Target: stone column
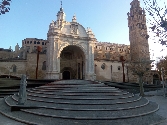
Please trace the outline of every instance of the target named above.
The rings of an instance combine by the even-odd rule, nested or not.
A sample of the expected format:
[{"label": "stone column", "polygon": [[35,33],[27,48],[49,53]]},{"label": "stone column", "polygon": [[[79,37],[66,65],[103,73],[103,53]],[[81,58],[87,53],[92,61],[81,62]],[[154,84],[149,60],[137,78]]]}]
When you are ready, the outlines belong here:
[{"label": "stone column", "polygon": [[58,47],[59,49],[58,44],[59,39],[57,35],[56,37],[55,35],[53,43],[53,47],[52,54],[53,52],[52,59],[52,69],[51,78],[54,79],[60,79],[60,67],[59,69],[60,63],[59,65],[60,62],[58,56]]},{"label": "stone column", "polygon": [[47,61],[46,59],[47,65],[47,69],[46,78],[48,79],[52,79],[51,74],[52,74],[53,64],[53,60],[52,62],[53,58],[53,53],[54,47],[53,49],[54,37],[53,36],[49,36],[48,39],[49,43],[47,43]]},{"label": "stone column", "polygon": [[26,75],[22,75],[21,78],[20,86],[19,93],[18,105],[24,105],[27,99],[26,89],[27,83],[26,79]]},{"label": "stone column", "polygon": [[92,41],[89,41],[88,52],[87,66],[87,70],[86,79],[91,80],[95,80],[94,66],[94,44],[93,46]]}]

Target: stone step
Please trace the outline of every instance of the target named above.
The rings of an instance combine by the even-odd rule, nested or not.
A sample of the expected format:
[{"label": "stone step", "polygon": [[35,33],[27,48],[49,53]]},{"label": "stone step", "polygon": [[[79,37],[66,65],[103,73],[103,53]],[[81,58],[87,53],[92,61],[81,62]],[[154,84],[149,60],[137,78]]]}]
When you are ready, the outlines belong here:
[{"label": "stone step", "polygon": [[[70,119],[92,119],[90,120],[97,119],[109,120],[114,119],[130,118],[144,115],[152,113],[158,110],[158,106],[154,103],[151,102],[143,106],[133,107],[135,108],[123,109],[113,110],[109,109],[104,111],[105,110],[94,110],[90,109],[84,110],[71,110],[68,108],[60,109],[52,107],[48,107],[37,109],[22,109],[22,111],[29,113],[50,117],[61,118],[65,118],[63,117]],[[6,99],[9,104],[9,101],[11,105],[14,105],[16,103],[10,99],[12,98],[8,98]]]},{"label": "stone step", "polygon": [[[63,87],[109,87],[104,84],[60,84],[54,83],[56,84],[49,84],[37,87],[35,88],[50,88],[48,87],[52,88]],[[114,88],[116,87],[112,87],[110,88]]]},{"label": "stone step", "polygon": [[20,90],[18,89],[0,89],[0,93],[3,92],[3,93],[8,92],[6,93],[11,92],[18,92]]},{"label": "stone step", "polygon": [[103,87],[92,87],[94,88],[88,87],[80,87],[66,88],[52,88],[48,87],[50,88],[46,87],[48,88],[33,88],[28,90],[37,91],[49,91],[47,92],[52,91],[57,91],[61,90],[61,92],[68,91],[83,92],[91,92],[91,91],[95,92],[93,91],[98,92],[102,92],[100,91],[107,92],[118,91],[119,92],[124,91],[117,88]]},{"label": "stone step", "polygon": [[[65,80],[54,82],[41,87],[37,87],[33,89],[27,90],[28,99],[25,104],[25,108],[20,111],[15,111],[11,112],[11,106],[17,104],[18,100],[18,94],[9,97],[4,100],[0,101],[0,113],[17,120],[27,124],[39,124],[37,125],[43,124],[56,125],[54,124],[71,125],[77,124],[82,125],[96,125],[94,124],[103,125],[116,125],[129,124],[134,123],[135,125],[146,124],[151,124],[157,121],[157,119],[161,118],[154,113],[159,108],[157,104],[149,101],[144,98],[113,87],[107,87],[103,84],[99,84],[98,82],[85,81],[79,80]],[[29,106],[36,107],[38,109],[24,109]],[[80,85],[73,85],[78,84]]]},{"label": "stone step", "polygon": [[56,99],[62,99],[77,100],[109,100],[120,99],[124,99],[129,98],[134,96],[133,94],[129,94],[129,93],[125,95],[117,95],[113,96],[99,95],[91,95],[87,96],[83,95],[77,96],[78,95],[73,96],[69,95],[71,96],[63,95],[56,95],[52,96],[54,95],[47,96],[49,95],[33,94],[28,93],[27,95],[30,97],[37,97],[41,98]]},{"label": "stone step", "polygon": [[43,95],[39,94],[33,94],[29,93],[26,95],[34,97],[46,98],[57,99],[65,99],[74,100],[72,99],[77,100],[82,100],[80,99],[85,100],[98,100],[96,99],[103,100],[109,100],[120,99],[124,99],[129,98],[134,96],[134,94],[129,93],[122,95],[121,94],[117,95],[107,96],[102,94],[100,95],[91,95],[87,96],[83,95],[77,96],[65,96],[64,94],[58,95],[59,94],[52,96],[54,95],[50,95],[50,96],[42,94]]},{"label": "stone step", "polygon": [[92,95],[98,96],[98,95],[113,96],[126,95],[130,92],[123,91],[119,93],[118,92],[116,93],[112,92],[104,93],[96,93],[98,92],[92,93],[88,93],[88,91],[85,95],[85,93],[76,93],[78,92],[74,93],[65,93],[59,92],[55,93],[45,92],[41,92],[37,91],[27,90],[27,93],[31,94],[44,95],[48,96],[46,95],[59,96],[57,95],[62,96],[94,96]]},{"label": "stone step", "polygon": [[119,119],[130,118],[144,115],[152,113],[158,110],[159,107],[154,103],[152,102],[147,105],[141,108],[137,108],[128,110],[110,111],[98,111],[100,110],[95,111],[89,110],[84,111],[76,110],[78,111],[64,110],[60,110],[54,109],[56,110],[45,108],[35,109],[31,109],[25,110],[27,109],[22,109],[22,111],[24,111],[28,113],[32,113],[33,114],[46,116],[51,117],[62,118],[79,119],[86,119],[84,120],[92,119],[90,120],[99,119],[108,120],[115,119]]},{"label": "stone step", "polygon": [[98,82],[94,82],[86,80],[60,80],[62,81],[57,81],[50,83],[53,84],[62,84],[60,85],[66,84],[64,85],[69,84],[69,85],[72,84],[77,84],[78,85],[85,84],[83,85],[88,84],[98,84]]},{"label": "stone step", "polygon": [[76,86],[75,87],[73,86],[74,87],[70,86],[66,87],[68,86],[64,87],[52,87],[48,86],[50,87],[35,87],[35,89],[42,90],[51,90],[64,89],[75,89],[73,90],[78,89],[90,89],[91,90],[92,89],[97,90],[101,89],[108,90],[106,89],[113,90],[118,90],[118,88],[114,88],[102,86],[98,87],[100,86],[96,87],[93,87],[95,86],[92,87],[88,86],[90,87],[87,86],[83,86],[81,87],[79,86],[80,87]]},{"label": "stone step", "polygon": [[[23,112],[19,111],[17,112],[13,112],[10,114],[7,112],[6,112],[3,114],[13,119],[19,121],[26,124],[37,125],[47,125],[45,124],[52,125],[56,125],[54,124],[63,125],[76,125],[74,124],[83,125],[130,125],[130,124],[135,122],[135,125],[150,125],[156,123],[160,119],[158,115],[154,114],[151,114],[145,115],[141,117],[134,117],[132,121],[132,118],[127,119],[123,119],[107,120],[98,119],[94,120],[88,120],[90,119],[84,120],[75,119],[63,118],[58,118],[45,116],[41,116],[32,114],[30,114]],[[7,109],[5,108],[4,108],[5,110]]]},{"label": "stone step", "polygon": [[[6,104],[5,101],[6,100],[1,100],[3,101],[0,101],[1,108],[0,109],[0,113],[5,116],[16,121],[17,121],[30,125],[30,124],[33,125],[43,125],[44,121],[39,120],[42,118],[42,116],[39,117],[41,118],[38,117],[39,115],[38,116],[31,114],[19,111],[11,112],[11,107]],[[51,120],[49,119],[51,118],[47,117],[48,120]],[[46,117],[43,117],[45,119],[46,121]]]},{"label": "stone step", "polygon": [[[121,99],[117,100],[118,99],[112,100],[79,100],[71,99],[73,100],[69,99],[52,99],[45,97],[47,98],[31,97],[26,98],[31,101],[42,102],[47,103],[45,104],[49,103],[60,104],[65,104],[80,105],[107,105],[105,104],[109,105],[122,104],[126,103],[130,103],[138,101],[142,98],[138,96],[134,96],[132,97],[127,99],[123,98],[125,99]],[[15,98],[18,99],[18,97],[19,96],[15,95]]]},{"label": "stone step", "polygon": [[[106,110],[110,111],[117,110],[123,110],[137,108],[142,107],[148,104],[150,102],[147,99],[143,98],[141,98],[141,99],[135,102],[120,104],[114,105],[110,104],[106,104],[105,106],[105,104],[101,105],[102,104],[92,105],[82,105],[78,104],[80,105],[74,104],[76,105],[70,104],[54,104],[54,105],[49,103],[45,104],[47,103],[40,102],[40,104],[37,102],[31,102],[33,101],[26,103],[26,105],[30,105],[34,104],[35,106],[50,107],[51,107],[55,109],[70,110]],[[16,103],[18,101],[18,97],[16,97],[12,96],[14,102]]]}]

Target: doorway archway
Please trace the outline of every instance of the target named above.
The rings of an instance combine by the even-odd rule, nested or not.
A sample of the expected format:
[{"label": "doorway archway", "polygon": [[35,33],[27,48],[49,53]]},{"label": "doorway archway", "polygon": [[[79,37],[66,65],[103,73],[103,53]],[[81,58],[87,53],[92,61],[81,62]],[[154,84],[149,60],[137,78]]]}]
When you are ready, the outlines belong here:
[{"label": "doorway archway", "polygon": [[[62,78],[65,79],[84,79],[85,69],[85,56],[83,50],[79,47],[74,45],[70,45],[66,47],[61,51],[60,58],[60,70],[62,74]],[[69,74],[70,72],[70,77],[68,76]]]},{"label": "doorway archway", "polygon": [[71,79],[71,75],[70,71],[64,71],[62,75],[63,75],[63,78],[64,80]]}]

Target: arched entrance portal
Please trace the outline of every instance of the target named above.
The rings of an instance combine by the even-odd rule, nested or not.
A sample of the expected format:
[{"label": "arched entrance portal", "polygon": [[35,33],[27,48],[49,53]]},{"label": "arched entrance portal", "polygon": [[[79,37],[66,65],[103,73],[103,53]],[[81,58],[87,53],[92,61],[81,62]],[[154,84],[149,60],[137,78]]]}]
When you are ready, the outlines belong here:
[{"label": "arched entrance portal", "polygon": [[81,49],[80,47],[74,45],[70,45],[66,47],[61,51],[60,58],[60,73],[62,73],[62,79],[84,79],[85,75],[85,57],[84,53]]}]

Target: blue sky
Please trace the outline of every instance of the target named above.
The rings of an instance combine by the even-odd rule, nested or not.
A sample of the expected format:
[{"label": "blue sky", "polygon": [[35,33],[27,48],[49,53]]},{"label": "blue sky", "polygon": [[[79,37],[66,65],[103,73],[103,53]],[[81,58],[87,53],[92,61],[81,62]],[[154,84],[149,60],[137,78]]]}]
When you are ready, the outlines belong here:
[{"label": "blue sky", "polygon": [[[124,44],[130,44],[129,39],[129,34],[127,17],[127,13],[130,9],[130,4],[133,0],[63,0],[63,8],[66,15],[66,21],[70,22],[74,14],[75,14],[77,18],[77,22],[84,26],[85,28],[90,27],[94,33],[98,41],[115,43]],[[14,49],[17,43],[22,47],[22,40],[26,38],[32,38],[47,39],[47,34],[49,26],[52,20],[56,21],[56,15],[59,10],[61,5],[60,0],[12,0],[11,7],[10,5],[11,11],[3,15],[0,15],[0,48],[6,48],[6,50],[10,46]],[[161,46],[157,47],[158,46],[150,43],[150,48],[154,49],[155,48],[161,48]],[[141,7],[144,7],[142,0],[141,1]],[[159,53],[159,49],[158,51],[155,53]],[[153,56],[159,56],[158,54]],[[164,1],[160,0],[158,1]]]},{"label": "blue sky", "polygon": [[[77,18],[77,22],[78,22],[86,28],[90,27],[94,33],[98,41],[106,42],[110,42],[124,44],[129,44],[128,27],[127,16],[127,12],[129,12],[130,6],[130,2],[133,0],[103,0],[105,1],[99,0],[63,0],[63,8],[66,15],[66,20],[71,21],[73,15],[75,14]],[[34,38],[47,39],[47,35],[49,24],[53,21],[51,20],[56,20],[56,15],[60,8],[60,0],[13,0],[11,4],[11,8],[10,12],[0,16],[0,48],[9,48],[10,45],[14,50],[14,46],[18,43],[21,47],[22,40],[26,38]]]}]

